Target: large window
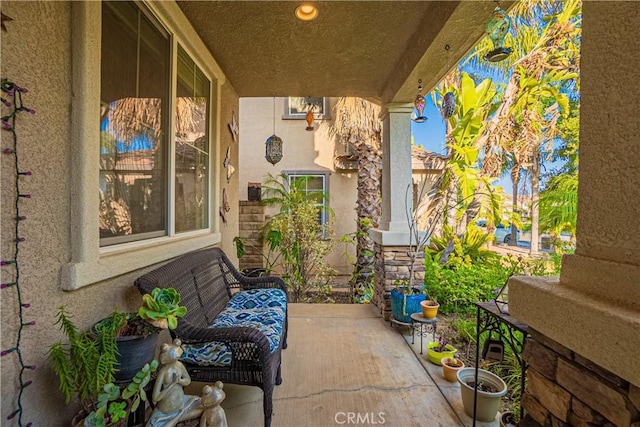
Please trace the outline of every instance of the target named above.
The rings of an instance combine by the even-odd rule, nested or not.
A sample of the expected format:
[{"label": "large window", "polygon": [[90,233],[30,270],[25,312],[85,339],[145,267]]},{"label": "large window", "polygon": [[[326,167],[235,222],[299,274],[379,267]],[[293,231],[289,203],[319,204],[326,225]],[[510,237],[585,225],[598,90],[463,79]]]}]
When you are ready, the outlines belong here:
[{"label": "large window", "polygon": [[175,175],[175,226],[176,232],[192,231],[208,227],[209,135],[208,127],[210,88],[210,83],[204,74],[182,47],[178,49],[178,77],[176,106],[175,161],[176,168]]},{"label": "large window", "polygon": [[319,207],[318,216],[318,221],[322,226],[329,220],[328,216],[327,207],[329,190],[328,185],[328,173],[306,172],[295,172],[286,172],[288,176],[290,185],[296,185],[305,195],[309,199],[313,201],[315,205]]},{"label": "large window", "polygon": [[310,108],[313,112],[316,119],[330,119],[329,110],[329,98],[325,97],[287,97],[285,100],[285,111],[282,117],[284,119],[305,119],[307,112]]},{"label": "large window", "polygon": [[[148,10],[134,2],[104,1],[102,5],[100,183],[100,204],[99,211],[100,245],[105,246],[209,228],[209,186],[210,142],[209,137],[210,81],[182,47],[178,46],[177,67],[172,67],[172,37]],[[176,87],[176,96],[172,99],[170,92],[172,86]],[[169,121],[169,115],[173,112],[175,120]],[[177,75],[172,76],[171,69],[177,69]]]}]

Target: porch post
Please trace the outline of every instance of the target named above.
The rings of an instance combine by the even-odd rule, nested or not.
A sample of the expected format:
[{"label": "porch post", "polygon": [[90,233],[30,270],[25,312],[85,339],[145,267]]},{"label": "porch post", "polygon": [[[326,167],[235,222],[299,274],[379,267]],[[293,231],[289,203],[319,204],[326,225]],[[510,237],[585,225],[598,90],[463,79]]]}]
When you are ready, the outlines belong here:
[{"label": "porch post", "polygon": [[375,285],[373,301],[385,319],[390,317],[390,292],[397,280],[409,280],[413,285],[424,278],[424,268],[421,260],[417,261],[414,270],[414,277],[409,277],[411,259],[406,255],[411,242],[410,238],[408,218],[412,215],[413,200],[412,181],[411,128],[411,114],[414,107],[410,104],[394,104],[385,104],[380,115],[383,122],[382,217],[378,229],[370,229],[369,234],[375,245]]},{"label": "porch post", "polygon": [[[640,164],[640,128],[637,116],[640,105],[640,87],[635,79],[640,65],[640,51],[637,42],[640,37],[640,22],[637,3],[620,1],[583,3],[582,53],[581,60],[580,151],[577,244],[575,254],[564,256],[560,278],[516,277],[509,281],[509,304],[511,314],[526,323],[545,339],[558,343],[570,351],[558,363],[557,382],[570,392],[575,391],[570,382],[584,384],[583,377],[594,383],[603,369],[620,377],[623,385],[614,390],[621,403],[616,405],[601,397],[602,393],[589,395],[595,404],[605,402],[595,409],[617,425],[629,425],[640,418],[640,399],[635,399],[636,410],[628,410],[625,394],[640,396],[640,332],[640,176],[637,169]],[[598,387],[605,392],[611,392],[605,380]]]},{"label": "porch post", "polygon": [[388,104],[382,108],[381,116],[383,123],[383,142],[382,197],[382,216],[380,230],[400,232],[409,232],[407,217],[412,213],[412,194],[411,132],[410,125],[413,108],[412,104]]}]

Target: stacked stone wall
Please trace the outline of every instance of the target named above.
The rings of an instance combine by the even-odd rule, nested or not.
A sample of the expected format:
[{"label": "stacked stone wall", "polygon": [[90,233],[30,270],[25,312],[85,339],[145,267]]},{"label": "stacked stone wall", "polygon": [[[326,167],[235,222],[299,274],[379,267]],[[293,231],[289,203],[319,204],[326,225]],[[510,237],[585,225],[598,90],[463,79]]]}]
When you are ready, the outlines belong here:
[{"label": "stacked stone wall", "polygon": [[[391,317],[390,293],[398,281],[408,281],[410,277],[410,269],[412,262],[409,250],[411,249],[406,246],[382,246],[376,243],[375,248],[376,255],[375,262],[375,288],[373,301],[386,321]],[[421,288],[424,280],[424,255],[419,253],[414,262],[413,277],[411,281],[411,286]]]},{"label": "stacked stone wall", "polygon": [[263,246],[263,242],[262,235],[260,231],[265,222],[265,216],[264,207],[260,201],[239,201],[239,234],[245,245],[246,254],[239,261],[239,269],[264,267]]},{"label": "stacked stone wall", "polygon": [[[527,414],[520,426],[568,426],[591,427],[595,426],[640,427],[640,388],[613,374],[536,331],[530,331],[532,336],[525,345],[524,358],[528,365],[526,391],[522,398],[522,404]],[[594,340],[593,345],[615,345],[607,343],[606,340]]]}]

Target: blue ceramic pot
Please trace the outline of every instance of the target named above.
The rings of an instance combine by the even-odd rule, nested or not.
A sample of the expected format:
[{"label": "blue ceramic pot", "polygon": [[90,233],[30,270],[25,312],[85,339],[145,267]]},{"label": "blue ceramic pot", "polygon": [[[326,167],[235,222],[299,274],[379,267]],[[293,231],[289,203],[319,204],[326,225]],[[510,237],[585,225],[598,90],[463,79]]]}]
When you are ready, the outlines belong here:
[{"label": "blue ceramic pot", "polygon": [[403,306],[405,295],[402,291],[406,290],[406,287],[401,287],[397,289],[392,289],[391,294],[391,306],[393,317],[400,322],[409,323],[411,322],[410,315],[414,313],[418,313],[422,311],[420,303],[425,300],[425,296],[419,289],[415,288],[412,289],[413,295],[406,295],[406,303],[403,311]]}]

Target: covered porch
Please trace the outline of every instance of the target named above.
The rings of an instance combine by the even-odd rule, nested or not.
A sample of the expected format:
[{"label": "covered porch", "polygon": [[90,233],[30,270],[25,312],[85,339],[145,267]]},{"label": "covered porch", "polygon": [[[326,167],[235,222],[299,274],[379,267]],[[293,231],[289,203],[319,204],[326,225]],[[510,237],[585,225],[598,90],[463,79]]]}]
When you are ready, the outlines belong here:
[{"label": "covered porch", "polygon": [[[274,390],[273,426],[332,426],[346,424],[401,426],[472,426],[472,419],[464,413],[458,384],[448,382],[443,378],[442,369],[426,360],[426,350],[420,355],[420,340],[416,337],[416,344],[412,346],[409,328],[391,328],[389,322],[381,319],[373,305],[311,304],[290,304],[289,309],[289,347],[283,351],[282,369],[283,383]],[[227,397],[223,405],[230,426],[257,426],[263,423],[262,392],[256,387],[230,385],[225,385]],[[193,383],[188,390],[193,394],[200,394],[203,384]],[[498,417],[494,423],[476,422],[477,426],[498,426]]]},{"label": "covered porch", "polygon": [[[405,188],[410,181],[410,116],[418,78],[428,91],[483,34],[483,24],[495,6],[495,2],[317,2],[321,12],[317,27],[293,20],[294,2],[145,2],[208,71],[211,82],[211,151],[207,227],[191,235],[171,234],[109,248],[100,247],[99,227],[100,55],[101,6],[99,2],[38,2],[6,1],[1,10],[10,18],[2,35],[2,75],[29,89],[27,104],[38,112],[17,125],[22,168],[34,174],[19,179],[30,196],[19,201],[28,219],[20,224],[21,235],[15,235],[15,179],[18,173],[9,154],[2,157],[2,261],[2,316],[2,361],[1,420],[11,425],[63,425],[73,417],[73,407],[65,405],[57,390],[56,378],[46,361],[46,348],[62,335],[53,324],[58,306],[66,305],[85,329],[117,307],[126,311],[138,306],[140,298],[131,285],[135,278],[163,262],[194,249],[214,245],[233,255],[232,238],[238,234],[237,207],[224,225],[218,216],[224,188],[233,207],[239,204],[237,174],[228,181],[222,163],[226,150],[232,147],[231,162],[239,167],[250,167],[237,158],[238,143],[226,129],[234,112],[238,112],[240,96],[361,96],[384,106],[383,220],[374,237],[381,247],[401,245],[407,240]],[[639,6],[633,2],[586,2],[583,11],[581,149],[577,253],[567,257],[559,279],[519,278],[511,280],[513,313],[543,336],[561,345],[558,353],[584,359],[592,366],[580,372],[622,408],[608,418],[623,426],[636,425],[640,403],[640,214],[640,130],[637,115],[640,105],[640,87],[635,78],[640,62]],[[337,412],[385,413],[386,425],[439,425],[461,425],[471,422],[447,397],[457,392],[438,387],[438,379],[427,373],[397,331],[391,329],[371,306],[291,306],[290,347],[284,352],[282,385],[276,389],[273,425],[338,425]],[[541,426],[548,420],[570,424],[581,401],[571,386],[556,380],[556,365],[526,407]],[[232,392],[229,386],[228,412],[231,425],[260,425],[260,390]],[[20,284],[15,287],[13,244],[21,237]],[[538,409],[558,392],[567,404],[558,410]],[[603,368],[619,378],[614,386],[595,376]],[[610,402],[597,398],[594,407],[606,415]],[[607,337],[611,345],[594,344],[593,335]],[[9,149],[10,139],[3,132],[2,149]],[[333,11],[339,20],[323,21]]]}]

